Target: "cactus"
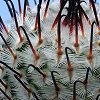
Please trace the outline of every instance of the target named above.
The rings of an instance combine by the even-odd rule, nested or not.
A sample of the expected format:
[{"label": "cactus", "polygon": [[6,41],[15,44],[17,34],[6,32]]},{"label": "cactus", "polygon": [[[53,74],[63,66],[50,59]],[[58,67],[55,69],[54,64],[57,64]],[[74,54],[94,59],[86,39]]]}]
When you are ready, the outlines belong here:
[{"label": "cactus", "polygon": [[10,0],[4,0],[7,6],[11,16],[10,24],[9,22],[10,27],[8,28],[3,21],[0,16],[0,100],[99,100],[100,98],[100,59],[99,61],[100,55],[100,36],[99,13],[99,9],[100,5],[95,2],[97,1],[89,0],[89,2],[81,0],[66,0],[54,1],[46,0],[37,2],[34,0],[35,5],[34,8],[30,8],[29,0],[25,0],[24,4],[24,8],[22,12],[22,9],[20,0],[18,0],[19,12],[17,15],[13,2]]}]

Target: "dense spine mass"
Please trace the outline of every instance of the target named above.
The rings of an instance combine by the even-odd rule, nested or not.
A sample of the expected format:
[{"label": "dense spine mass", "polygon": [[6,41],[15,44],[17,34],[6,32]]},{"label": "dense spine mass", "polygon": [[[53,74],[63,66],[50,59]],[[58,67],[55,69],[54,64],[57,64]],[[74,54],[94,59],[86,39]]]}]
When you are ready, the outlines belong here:
[{"label": "dense spine mass", "polygon": [[34,1],[35,6],[31,10],[30,5],[28,0],[24,0],[24,7],[22,12],[22,9],[20,0],[18,0],[19,14],[17,14],[12,0],[4,0],[8,8],[9,12],[11,16],[11,20],[9,24],[9,28],[5,24],[0,15],[0,100],[99,100],[100,98],[100,32],[99,17],[100,13],[99,11],[100,5],[95,2],[97,1],[89,0],[88,2],[83,0],[63,0],[57,1],[43,0],[45,1],[39,0],[39,2]]}]

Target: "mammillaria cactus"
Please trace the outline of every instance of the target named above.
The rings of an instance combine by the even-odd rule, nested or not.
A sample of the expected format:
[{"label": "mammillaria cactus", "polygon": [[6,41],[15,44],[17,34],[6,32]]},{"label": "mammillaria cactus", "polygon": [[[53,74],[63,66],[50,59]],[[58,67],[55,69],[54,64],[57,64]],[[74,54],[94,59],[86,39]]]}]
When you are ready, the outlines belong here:
[{"label": "mammillaria cactus", "polygon": [[4,23],[1,17],[0,18],[0,77],[0,100],[99,100],[100,98],[100,39],[100,31],[99,18],[100,14],[99,9],[100,5],[95,3],[97,2],[92,0],[87,1],[79,0],[66,0],[54,1],[46,0],[37,2],[34,0],[35,6],[31,10],[28,0],[24,0],[24,10],[22,11],[20,0],[18,0],[19,8],[19,14],[17,14],[13,3],[11,0],[4,0],[9,10],[11,16],[10,25],[9,29]]}]

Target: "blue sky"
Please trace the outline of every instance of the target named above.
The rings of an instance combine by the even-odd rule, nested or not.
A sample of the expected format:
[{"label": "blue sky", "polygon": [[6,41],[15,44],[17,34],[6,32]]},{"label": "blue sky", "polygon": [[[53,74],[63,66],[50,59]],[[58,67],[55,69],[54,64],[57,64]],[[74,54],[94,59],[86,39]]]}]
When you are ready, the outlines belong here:
[{"label": "blue sky", "polygon": [[[0,15],[5,23],[7,23],[8,19],[10,19],[10,15],[7,7],[4,1],[5,0],[0,0]],[[18,8],[18,0],[12,0],[17,11],[19,11]],[[29,0],[30,6],[34,6],[34,0]],[[20,0],[22,5],[22,8],[24,4],[24,0]],[[97,0],[97,1],[99,4],[100,0]]]},{"label": "blue sky", "polygon": [[[0,0],[0,15],[5,23],[7,23],[7,20],[10,19],[10,15],[8,9],[4,0]],[[18,0],[12,0],[14,4],[16,10],[19,11],[18,4]],[[29,2],[30,6],[34,6],[34,0],[29,0]],[[20,0],[22,5],[22,9],[24,5],[24,0]]]}]

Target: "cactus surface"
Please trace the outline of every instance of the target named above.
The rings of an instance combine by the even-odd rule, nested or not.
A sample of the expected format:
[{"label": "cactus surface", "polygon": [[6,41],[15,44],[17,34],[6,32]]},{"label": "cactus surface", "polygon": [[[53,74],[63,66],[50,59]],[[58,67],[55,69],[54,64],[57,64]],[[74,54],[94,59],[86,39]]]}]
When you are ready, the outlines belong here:
[{"label": "cactus surface", "polygon": [[95,2],[97,1],[90,0],[86,1],[82,0],[64,0],[56,1],[58,0],[53,1],[47,0],[37,2],[34,0],[35,6],[31,8],[28,0],[24,0],[24,7],[22,11],[22,9],[20,0],[18,0],[19,12],[17,15],[13,2],[10,0],[4,0],[8,8],[9,12],[11,16],[11,20],[9,22],[9,28],[6,26],[1,17],[0,18],[0,100],[99,100],[100,98],[100,27],[99,23],[100,11],[100,5]]}]

